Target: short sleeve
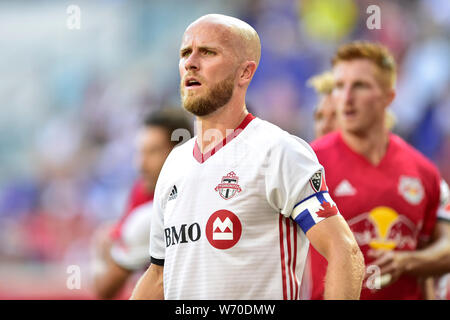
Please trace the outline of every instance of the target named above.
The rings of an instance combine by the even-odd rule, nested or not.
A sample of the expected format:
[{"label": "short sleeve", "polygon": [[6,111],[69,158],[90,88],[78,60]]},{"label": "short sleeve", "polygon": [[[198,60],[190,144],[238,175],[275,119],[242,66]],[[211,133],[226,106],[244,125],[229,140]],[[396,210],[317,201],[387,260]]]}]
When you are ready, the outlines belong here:
[{"label": "short sleeve", "polygon": [[308,144],[299,138],[290,135],[284,139],[275,147],[273,147],[268,158],[266,178],[266,196],[269,203],[272,207],[286,217],[290,217],[297,222],[305,234],[313,226],[328,217],[339,214],[339,212],[336,205],[329,195],[325,180],[325,175],[324,168],[320,164],[314,152]]},{"label": "short sleeve", "polygon": [[155,197],[152,217],[151,221],[150,238],[150,251],[151,263],[159,265],[164,265],[165,253],[164,223],[164,217],[163,212],[164,206],[162,205],[164,201],[163,196],[161,192],[161,178],[159,179],[156,186],[155,191]]},{"label": "short sleeve", "polygon": [[124,215],[120,218],[119,222],[115,225],[111,232],[111,237],[115,240],[120,239],[123,226],[123,224],[127,222],[129,216],[134,210],[140,206],[153,200],[153,194],[146,191],[144,184],[142,180],[135,181],[135,183],[128,197],[126,208]]},{"label": "short sleeve", "polygon": [[111,257],[117,264],[128,270],[138,270],[146,267],[149,263],[149,240],[150,224],[152,212],[152,202],[150,202],[139,206],[134,209],[130,213],[122,223],[121,230],[118,238],[114,239],[111,249]]},{"label": "short sleeve", "polygon": [[436,170],[431,182],[426,193],[427,195],[427,203],[425,215],[422,228],[419,234],[419,246],[422,246],[429,242],[432,233],[435,227],[437,220],[438,211],[440,207],[440,203],[441,191],[440,193],[441,185],[441,181],[439,173]]}]

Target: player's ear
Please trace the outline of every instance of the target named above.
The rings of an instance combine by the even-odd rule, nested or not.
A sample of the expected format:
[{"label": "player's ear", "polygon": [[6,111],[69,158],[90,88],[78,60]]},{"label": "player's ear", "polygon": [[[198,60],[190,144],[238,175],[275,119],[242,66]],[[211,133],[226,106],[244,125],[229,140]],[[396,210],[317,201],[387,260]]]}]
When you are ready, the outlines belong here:
[{"label": "player's ear", "polygon": [[239,80],[238,82],[239,86],[248,86],[255,73],[257,66],[255,62],[253,61],[247,61],[242,64],[242,68],[240,68]]},{"label": "player's ear", "polygon": [[396,92],[394,88],[389,88],[387,89],[386,90],[386,95],[385,93],[386,101],[386,109],[392,103],[395,98],[396,94]]}]

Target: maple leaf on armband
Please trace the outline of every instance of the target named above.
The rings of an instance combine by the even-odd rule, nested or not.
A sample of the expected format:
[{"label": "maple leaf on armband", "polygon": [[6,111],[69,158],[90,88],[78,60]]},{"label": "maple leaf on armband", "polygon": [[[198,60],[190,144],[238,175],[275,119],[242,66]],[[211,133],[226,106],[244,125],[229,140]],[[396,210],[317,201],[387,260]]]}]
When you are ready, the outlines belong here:
[{"label": "maple leaf on armband", "polygon": [[321,217],[322,218],[326,218],[337,214],[338,212],[338,210],[336,206],[335,205],[331,205],[329,202],[325,202],[321,204],[321,208],[317,213],[316,211],[317,216]]}]

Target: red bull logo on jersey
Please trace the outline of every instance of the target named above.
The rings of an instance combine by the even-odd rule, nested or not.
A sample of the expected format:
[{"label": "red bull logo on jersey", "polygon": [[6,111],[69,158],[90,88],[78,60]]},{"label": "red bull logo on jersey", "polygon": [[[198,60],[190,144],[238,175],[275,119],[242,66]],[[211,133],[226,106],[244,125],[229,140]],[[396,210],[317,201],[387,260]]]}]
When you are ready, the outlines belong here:
[{"label": "red bull logo on jersey", "polygon": [[360,247],[367,246],[373,249],[393,250],[398,249],[404,250],[416,248],[418,232],[422,226],[416,226],[406,217],[397,213],[394,209],[382,206],[373,209],[368,213],[362,214],[348,221],[349,226],[353,232]]},{"label": "red bull logo on jersey", "polygon": [[231,172],[226,175],[227,176],[222,177],[221,183],[217,186],[216,186],[214,190],[219,192],[219,194],[223,199],[227,200],[232,198],[238,193],[242,191],[238,183],[239,179],[237,175],[232,171]]},{"label": "red bull logo on jersey", "polygon": [[404,176],[400,176],[399,182],[398,189],[399,194],[409,203],[413,205],[417,205],[421,202],[424,197],[425,192],[422,184],[419,178]]},{"label": "red bull logo on jersey", "polygon": [[234,246],[239,240],[241,236],[242,231],[242,227],[241,223],[239,219],[235,214],[230,211],[226,210],[218,210],[211,215],[206,225],[206,235],[209,242],[214,248],[223,250],[228,249]]}]

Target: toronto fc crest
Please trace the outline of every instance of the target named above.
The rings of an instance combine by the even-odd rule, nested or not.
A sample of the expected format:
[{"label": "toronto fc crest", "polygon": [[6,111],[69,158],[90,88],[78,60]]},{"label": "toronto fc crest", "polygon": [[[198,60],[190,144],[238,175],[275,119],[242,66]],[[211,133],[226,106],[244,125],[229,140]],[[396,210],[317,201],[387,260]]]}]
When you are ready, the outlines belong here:
[{"label": "toronto fc crest", "polygon": [[224,199],[226,200],[230,199],[236,195],[238,193],[242,191],[242,190],[238,184],[239,179],[233,171],[224,176],[223,176],[220,184],[216,186],[214,190],[219,192],[220,196]]}]

